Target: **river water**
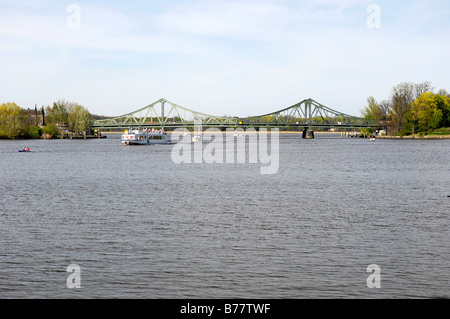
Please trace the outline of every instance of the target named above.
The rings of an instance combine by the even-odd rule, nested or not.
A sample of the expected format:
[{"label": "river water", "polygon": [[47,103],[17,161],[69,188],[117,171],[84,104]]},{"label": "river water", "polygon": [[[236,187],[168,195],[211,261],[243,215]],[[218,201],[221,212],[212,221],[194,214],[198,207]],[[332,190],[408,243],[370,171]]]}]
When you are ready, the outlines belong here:
[{"label": "river water", "polygon": [[[299,135],[281,134],[279,142],[279,167],[276,174],[260,174],[261,165],[252,163],[174,164],[171,145],[125,147],[121,145],[118,135],[109,135],[107,139],[67,140],[0,141],[0,298],[275,298],[450,298],[450,237],[449,226],[450,196],[450,140],[388,140],[344,139],[334,135],[317,135],[315,140],[304,140]],[[74,264],[79,266],[79,288],[69,289],[70,283],[76,283],[67,267]],[[367,281],[371,275],[379,275],[372,282],[380,283],[381,288],[369,288]],[[32,153],[18,153],[17,148],[24,143],[32,149]],[[381,273],[368,272],[367,266],[376,264]]]}]

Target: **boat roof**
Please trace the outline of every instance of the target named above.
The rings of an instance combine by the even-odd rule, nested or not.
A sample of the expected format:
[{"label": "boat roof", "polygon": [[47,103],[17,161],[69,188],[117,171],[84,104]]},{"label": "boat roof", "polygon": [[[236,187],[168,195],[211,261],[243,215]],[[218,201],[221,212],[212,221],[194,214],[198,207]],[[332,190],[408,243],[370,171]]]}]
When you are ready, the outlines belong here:
[{"label": "boat roof", "polygon": [[133,131],[128,131],[125,133],[123,134],[147,134],[156,135],[160,135],[165,133],[164,131],[158,132],[160,131],[153,131],[155,132],[149,131],[151,132],[145,132],[137,130],[131,130]]}]

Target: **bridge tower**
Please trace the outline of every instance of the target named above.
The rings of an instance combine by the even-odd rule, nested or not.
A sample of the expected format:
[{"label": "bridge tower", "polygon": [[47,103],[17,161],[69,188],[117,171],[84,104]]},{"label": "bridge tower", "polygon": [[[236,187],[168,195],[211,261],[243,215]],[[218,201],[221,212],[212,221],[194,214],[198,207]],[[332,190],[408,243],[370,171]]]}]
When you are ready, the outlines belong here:
[{"label": "bridge tower", "polygon": [[313,100],[309,99],[305,101],[304,106],[305,104],[305,109],[304,114],[305,114],[307,118],[307,122],[308,126],[306,129],[306,126],[302,134],[302,138],[310,139],[314,139],[314,132],[312,128],[313,120],[313,110],[312,101]]}]

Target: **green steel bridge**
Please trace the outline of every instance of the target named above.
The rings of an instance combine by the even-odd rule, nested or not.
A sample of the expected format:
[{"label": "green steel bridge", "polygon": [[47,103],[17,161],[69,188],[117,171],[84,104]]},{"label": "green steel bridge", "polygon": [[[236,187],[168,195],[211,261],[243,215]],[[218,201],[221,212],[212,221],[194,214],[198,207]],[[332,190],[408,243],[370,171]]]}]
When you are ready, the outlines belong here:
[{"label": "green steel bridge", "polygon": [[119,131],[130,127],[157,128],[163,128],[167,130],[184,127],[185,128],[190,128],[201,121],[203,128],[212,127],[216,127],[222,130],[229,128],[254,128],[258,130],[260,128],[287,128],[306,131],[313,131],[314,128],[332,128],[345,130],[370,128],[374,130],[383,128],[380,124],[366,119],[345,114],[325,106],[311,99],[306,99],[294,105],[275,112],[258,116],[252,116],[243,118],[237,117],[225,117],[209,115],[180,106],[163,98],[151,104],[136,111],[117,117],[99,120],[94,122],[93,128],[102,131]]}]

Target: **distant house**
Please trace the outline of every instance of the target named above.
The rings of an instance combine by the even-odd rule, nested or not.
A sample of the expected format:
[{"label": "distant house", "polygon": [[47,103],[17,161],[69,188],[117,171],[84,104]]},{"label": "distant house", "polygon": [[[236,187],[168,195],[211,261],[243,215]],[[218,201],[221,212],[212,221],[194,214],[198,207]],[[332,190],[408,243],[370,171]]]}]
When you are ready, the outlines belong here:
[{"label": "distant house", "polygon": [[28,115],[29,124],[31,125],[38,126],[45,126],[45,112],[43,106],[39,111],[36,105],[34,109],[28,109],[26,110]]},{"label": "distant house", "polygon": [[65,133],[69,132],[69,124],[64,122],[60,123],[58,123],[60,122],[56,123],[56,126],[61,133]]}]

